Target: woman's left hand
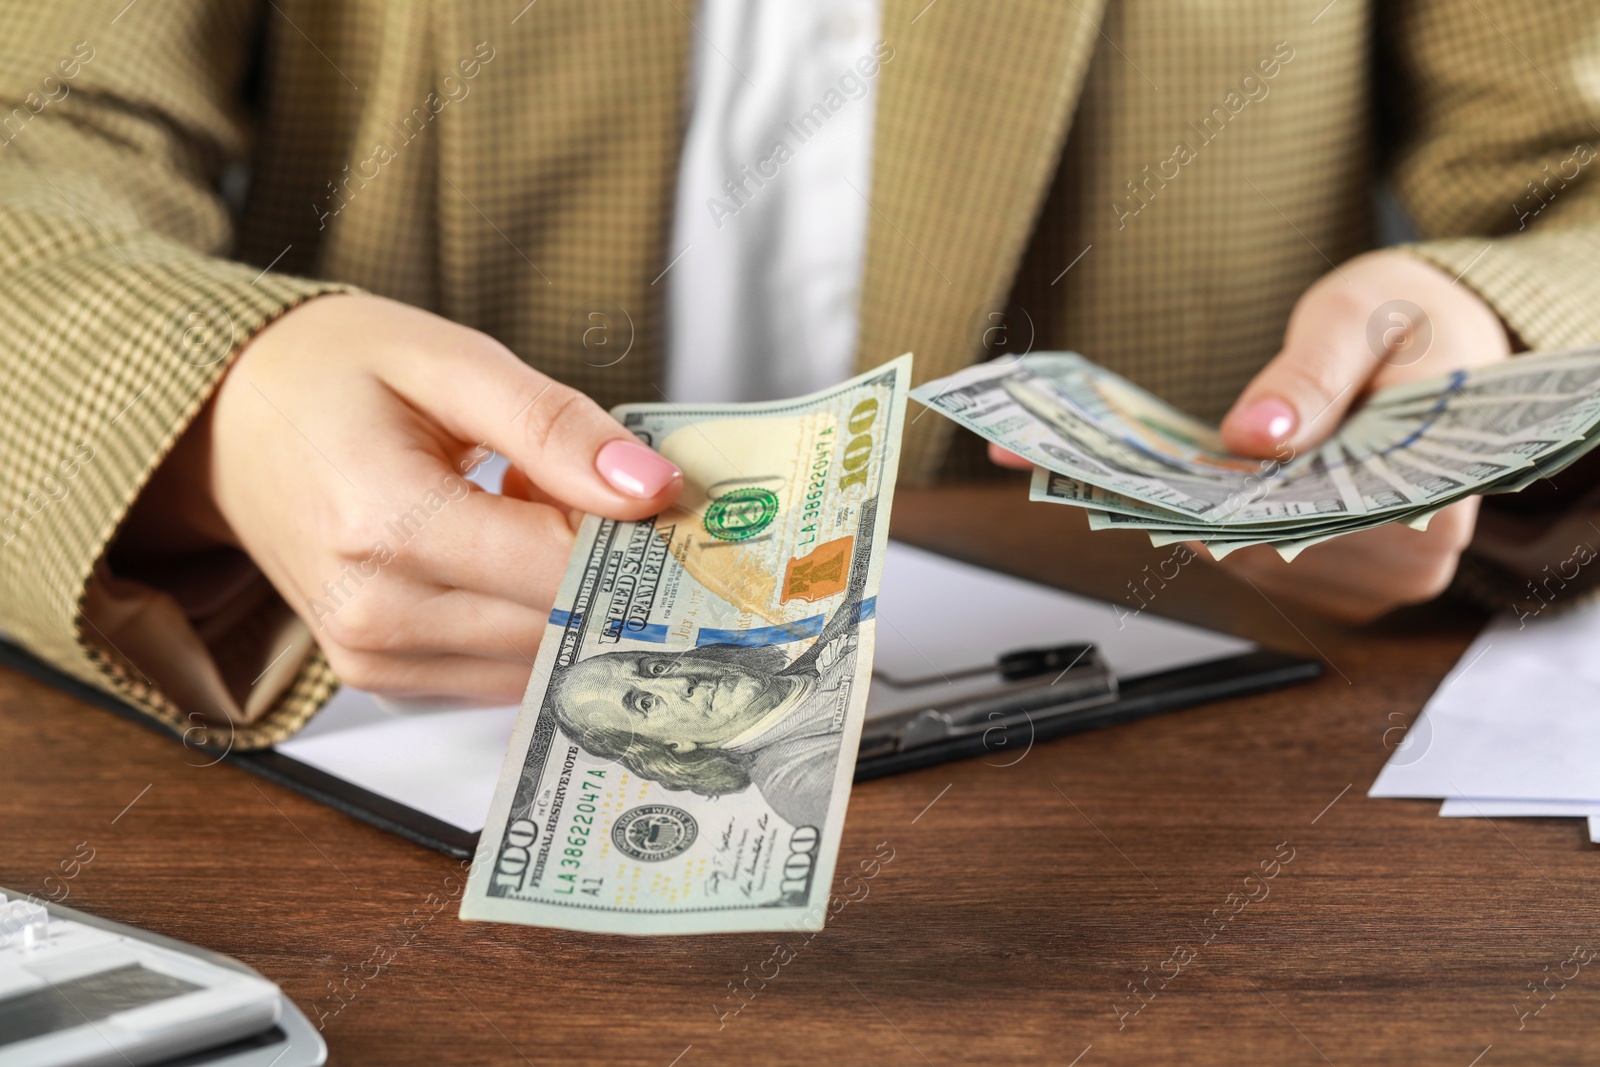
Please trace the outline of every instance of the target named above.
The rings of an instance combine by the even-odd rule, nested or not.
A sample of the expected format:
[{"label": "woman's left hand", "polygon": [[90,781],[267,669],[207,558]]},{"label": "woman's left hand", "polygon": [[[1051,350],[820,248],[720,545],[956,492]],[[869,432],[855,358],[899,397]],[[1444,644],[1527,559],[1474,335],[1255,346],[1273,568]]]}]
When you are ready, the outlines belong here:
[{"label": "woman's left hand", "polygon": [[[1355,401],[1385,387],[1504,360],[1512,354],[1511,340],[1496,313],[1465,285],[1407,253],[1385,250],[1359,256],[1317,281],[1303,295],[1291,313],[1282,350],[1245,388],[1221,425],[1227,446],[1241,455],[1286,461],[1326,440]],[[1479,500],[1475,496],[1440,511],[1423,532],[1393,523],[1312,546],[1288,563],[1267,545],[1235,551],[1217,564],[1253,584],[1270,599],[1302,605],[1347,622],[1365,623],[1401,606],[1428,601],[1446,589],[1474,530]],[[991,459],[1015,467],[1020,458],[991,446]],[[1202,559],[1211,556],[1197,543]]]}]

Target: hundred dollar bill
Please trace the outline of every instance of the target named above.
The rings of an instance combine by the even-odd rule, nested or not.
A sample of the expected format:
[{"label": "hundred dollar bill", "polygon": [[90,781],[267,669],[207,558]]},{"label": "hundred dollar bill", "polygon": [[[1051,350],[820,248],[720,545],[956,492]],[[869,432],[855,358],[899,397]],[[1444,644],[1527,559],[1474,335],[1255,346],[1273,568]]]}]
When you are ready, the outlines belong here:
[{"label": "hundred dollar bill", "polygon": [[1087,510],[1092,529],[1144,529],[1156,545],[1201,539],[1218,555],[1256,544],[1271,544],[1287,558],[1330,538],[1396,521],[1421,530],[1440,509],[1469,495],[1518,491],[1575,463],[1600,440],[1600,349],[1536,354],[1385,389],[1365,401],[1322,445],[1279,460],[1258,461],[1228,454],[1217,430],[1171,407],[1124,379],[1073,353],[1036,353],[975,366],[913,390],[913,397],[1036,464],[1030,499],[1076,505]]},{"label": "hundred dollar bill", "polygon": [[[1351,514],[1351,507],[1314,455],[1297,461],[1308,475],[1289,490],[1285,466],[1276,465],[1264,476],[1262,462],[1227,453],[1216,431],[1076,354],[1051,352],[1002,358],[917,387],[911,397],[1044,468],[1155,509],[1157,513],[1192,522],[1266,522]],[[1263,491],[1264,481],[1274,482],[1271,494]]]},{"label": "hundred dollar bill", "polygon": [[909,354],[830,390],[792,401],[743,405],[625,404],[615,417],[685,471],[685,489],[671,510],[637,523],[585,517],[536,660],[461,906],[460,917],[621,934],[666,934],[821,928],[853,774],[871,671],[875,604],[898,462],[911,361]]}]

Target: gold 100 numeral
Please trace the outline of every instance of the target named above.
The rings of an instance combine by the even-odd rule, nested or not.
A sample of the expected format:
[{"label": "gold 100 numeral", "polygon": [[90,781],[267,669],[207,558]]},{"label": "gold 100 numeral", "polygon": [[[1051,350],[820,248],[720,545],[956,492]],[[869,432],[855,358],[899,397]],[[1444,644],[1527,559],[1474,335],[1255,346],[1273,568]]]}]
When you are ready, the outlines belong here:
[{"label": "gold 100 numeral", "polygon": [[874,442],[870,433],[880,408],[878,399],[870,396],[855,406],[848,417],[846,428],[851,437],[845,448],[841,463],[844,472],[840,479],[839,486],[841,490],[857,485],[866,485],[867,469]]}]

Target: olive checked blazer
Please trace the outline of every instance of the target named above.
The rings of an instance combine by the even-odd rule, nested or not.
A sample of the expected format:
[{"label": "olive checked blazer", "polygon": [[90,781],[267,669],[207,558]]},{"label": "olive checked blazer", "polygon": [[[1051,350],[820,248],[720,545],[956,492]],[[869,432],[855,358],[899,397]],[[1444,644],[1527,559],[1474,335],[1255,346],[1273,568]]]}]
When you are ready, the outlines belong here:
[{"label": "olive checked blazer", "polygon": [[[249,336],[301,300],[352,287],[408,301],[494,335],[532,364],[609,404],[656,398],[671,218],[696,13],[691,0],[0,0],[0,627],[64,672],[115,693],[180,731],[200,716],[227,719],[235,748],[270,744],[300,727],[337,683],[303,627],[278,606],[193,626],[164,594],[131,589],[104,562],[129,508]],[[862,368],[912,349],[919,381],[1007,348],[1075,348],[1203,417],[1215,418],[1278,346],[1290,307],[1309,282],[1372,243],[1373,181],[1385,175],[1422,238],[1408,247],[1479,292],[1530,349],[1600,343],[1600,4],[1575,0],[886,0],[858,358]],[[225,690],[208,708],[195,692],[176,694],[117,636],[108,597],[213,663]],[[953,427],[933,417],[909,425],[902,478],[925,482],[940,473]],[[595,323],[629,355],[594,357]]]}]

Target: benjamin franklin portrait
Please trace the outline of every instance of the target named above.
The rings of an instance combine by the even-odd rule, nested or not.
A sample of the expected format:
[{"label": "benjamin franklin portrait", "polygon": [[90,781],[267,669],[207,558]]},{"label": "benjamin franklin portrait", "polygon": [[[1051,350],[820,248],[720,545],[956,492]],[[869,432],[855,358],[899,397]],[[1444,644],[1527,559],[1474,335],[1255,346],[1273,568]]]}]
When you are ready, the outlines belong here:
[{"label": "benjamin franklin portrait", "polygon": [[687,790],[712,798],[756,787],[776,813],[794,826],[822,826],[826,816],[841,739],[842,708],[846,707],[856,662],[856,627],[829,627],[813,647],[789,664],[782,647],[709,646],[680,652],[616,651],[587,658],[555,674],[549,693],[550,706],[565,732],[590,754],[621,763],[635,773],[671,789]]}]

